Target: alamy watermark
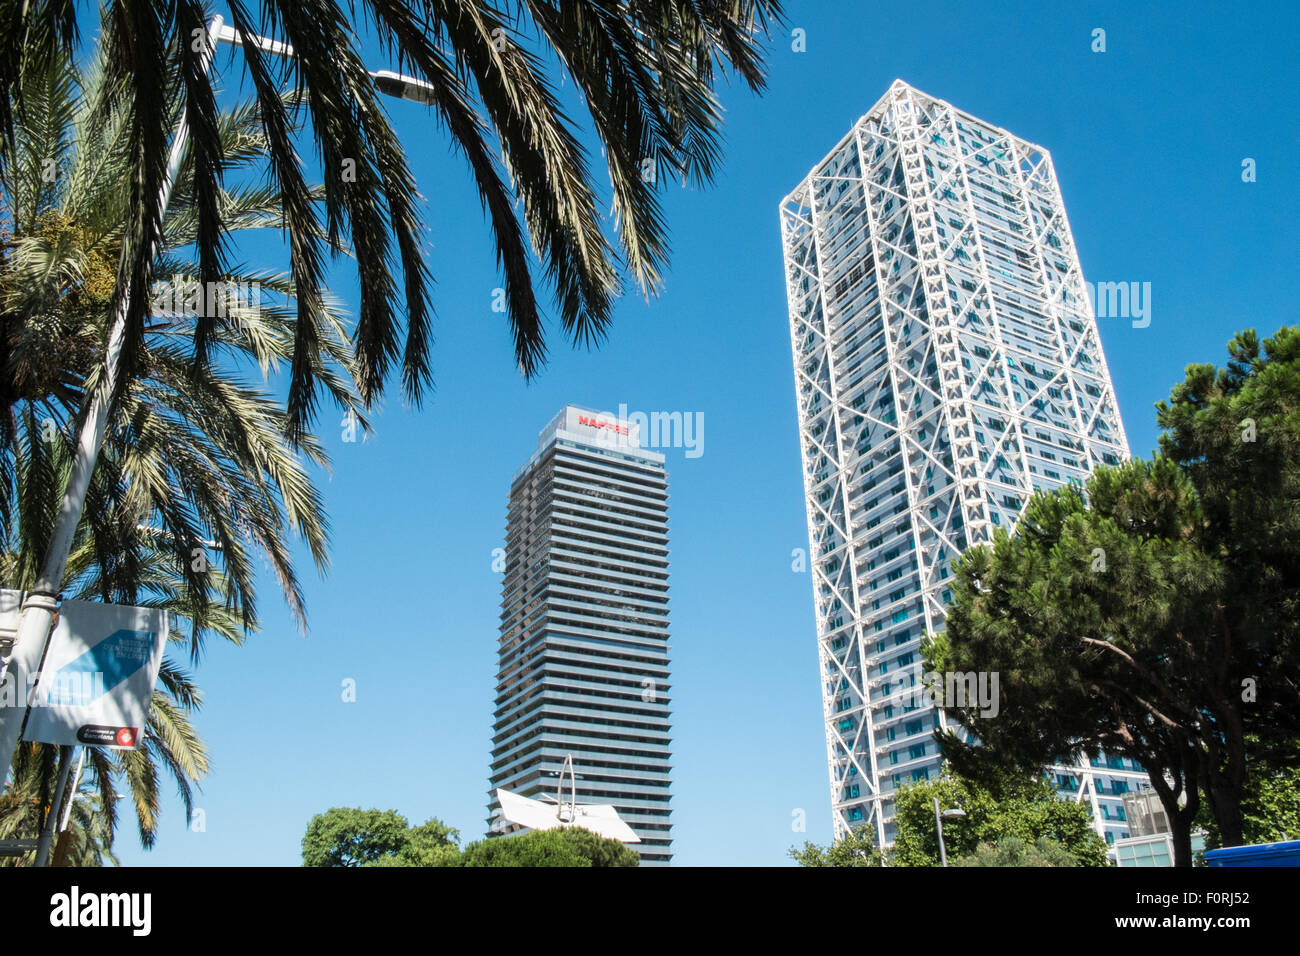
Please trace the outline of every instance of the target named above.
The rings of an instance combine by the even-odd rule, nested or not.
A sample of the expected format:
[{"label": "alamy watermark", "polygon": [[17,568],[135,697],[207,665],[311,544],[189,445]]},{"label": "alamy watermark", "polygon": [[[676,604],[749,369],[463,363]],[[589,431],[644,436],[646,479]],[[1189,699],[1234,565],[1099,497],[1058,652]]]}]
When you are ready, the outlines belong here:
[{"label": "alamy watermark", "polygon": [[943,672],[931,671],[923,674],[921,683],[902,694],[901,701],[906,710],[923,706],[927,703],[947,709],[960,708],[977,708],[976,716],[986,719],[995,718],[1000,711],[999,672]]},{"label": "alamy watermark", "polygon": [[683,448],[686,459],[700,458],[704,452],[704,413],[685,411],[630,411],[626,404],[620,404],[617,413],[601,412],[580,415],[578,423],[581,427],[593,429],[609,437],[613,443],[632,445],[645,449]]},{"label": "alamy watermark", "polygon": [[[88,706],[106,693],[106,686],[103,672],[58,672],[42,674],[37,672],[27,674],[28,689],[21,702],[24,706],[81,707]],[[20,704],[15,673],[7,672],[0,686],[0,707],[12,707]]]},{"label": "alamy watermark", "polygon": [[173,275],[171,279],[155,282],[151,291],[151,307],[153,314],[161,316],[201,316],[207,318],[228,318],[246,326],[256,326],[260,315],[261,287],[259,282],[220,281],[203,283],[189,276]]},{"label": "alamy watermark", "polygon": [[1095,318],[1131,318],[1133,328],[1147,328],[1151,322],[1151,307],[1152,285],[1150,281],[1113,282],[1085,283],[1087,296],[1093,304]]},{"label": "alamy watermark", "polygon": [[49,922],[52,927],[61,928],[93,927],[128,928],[135,937],[150,936],[152,899],[150,892],[81,892],[79,885],[72,885],[68,892],[55,893],[50,898]]}]

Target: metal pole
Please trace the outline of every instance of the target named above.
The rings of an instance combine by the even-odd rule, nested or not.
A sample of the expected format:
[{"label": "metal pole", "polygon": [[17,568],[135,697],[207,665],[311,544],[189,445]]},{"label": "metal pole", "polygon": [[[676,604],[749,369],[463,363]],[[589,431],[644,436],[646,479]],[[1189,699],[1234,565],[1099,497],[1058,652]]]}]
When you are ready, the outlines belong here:
[{"label": "metal pole", "polygon": [[945,845],[944,844],[942,823],[939,802],[936,796],[934,802],[935,815],[941,863],[942,868],[947,866]]},{"label": "metal pole", "polygon": [[[90,405],[78,436],[75,456],[36,585],[26,599],[10,663],[19,693],[30,683],[30,694],[13,695],[13,706],[0,706],[0,767],[7,774],[22,729],[35,696],[72,542],[84,509],[89,483],[103,442],[112,409],[109,405],[117,384],[122,346],[125,335],[129,296],[124,296],[113,319],[105,357],[105,374],[97,390],[90,397]],[[158,199],[160,218],[165,214],[188,140],[188,124],[183,111],[174,136]],[[209,69],[216,37],[224,19],[217,15],[208,25],[208,40],[201,60],[204,74]]]},{"label": "metal pole", "polygon": [[43,824],[38,844],[34,867],[47,867],[51,842],[59,812],[72,768],[71,753],[74,748],[70,745],[62,745],[60,749],[58,780],[53,800]]},{"label": "metal pole", "polygon": [[68,800],[65,807],[63,817],[59,829],[61,833],[67,829],[74,801],[75,801],[86,756],[86,748],[83,746],[80,750],[77,766],[73,779],[73,794]]}]

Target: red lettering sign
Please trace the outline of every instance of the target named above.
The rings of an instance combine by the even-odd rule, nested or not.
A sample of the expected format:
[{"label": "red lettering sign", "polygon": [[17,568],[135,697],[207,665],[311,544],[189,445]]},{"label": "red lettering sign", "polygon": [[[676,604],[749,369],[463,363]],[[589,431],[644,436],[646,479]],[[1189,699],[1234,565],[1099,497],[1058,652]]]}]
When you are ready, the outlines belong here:
[{"label": "red lettering sign", "polygon": [[578,420],[579,424],[598,429],[604,429],[613,431],[617,434],[624,435],[630,434],[627,426],[619,425],[613,422],[602,421],[594,417],[582,415],[579,415]]}]

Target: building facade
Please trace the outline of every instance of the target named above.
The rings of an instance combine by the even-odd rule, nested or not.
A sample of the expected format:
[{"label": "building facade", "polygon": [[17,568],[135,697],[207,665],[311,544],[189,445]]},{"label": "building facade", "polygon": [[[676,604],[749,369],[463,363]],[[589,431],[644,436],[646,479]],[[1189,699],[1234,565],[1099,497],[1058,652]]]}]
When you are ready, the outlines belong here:
[{"label": "building facade", "polygon": [[489,799],[489,832],[503,830],[493,792],[499,787],[536,799],[555,794],[566,755],[574,757],[578,803],[612,804],[642,840],[634,845],[645,865],[671,862],[670,781],[670,681],[668,633],[668,494],[663,455],[642,449],[637,423],[568,405],[541,431],[536,452],[514,476],[509,494]]},{"label": "building facade", "polygon": [[[944,715],[922,693],[920,638],[943,627],[952,561],[968,547],[990,540],[995,527],[1012,527],[1033,490],[1083,482],[1093,468],[1128,458],[1128,446],[1055,173],[1047,151],[898,81],[783,201],[780,210],[835,835],[870,824],[883,846],[893,842],[891,795],[902,783],[932,778],[941,766],[931,734],[944,725]],[[1147,779],[1131,762],[1108,757],[1083,766],[1051,768],[1057,789],[1091,805],[1098,832],[1111,841],[1128,835],[1120,796]]]}]

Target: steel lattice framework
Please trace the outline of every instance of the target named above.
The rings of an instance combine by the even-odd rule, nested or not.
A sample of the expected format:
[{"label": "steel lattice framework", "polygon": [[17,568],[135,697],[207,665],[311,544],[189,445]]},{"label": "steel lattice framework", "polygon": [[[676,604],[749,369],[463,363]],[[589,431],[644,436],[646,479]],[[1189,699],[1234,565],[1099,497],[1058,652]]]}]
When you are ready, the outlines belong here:
[{"label": "steel lattice framework", "polygon": [[[898,81],[780,206],[835,835],[870,822],[882,846],[892,842],[890,797],[899,782],[931,776],[940,765],[931,736],[943,713],[917,695],[921,671],[920,638],[943,627],[951,561],[970,545],[991,540],[994,526],[1011,527],[1034,489],[1082,482],[1095,466],[1128,458],[1128,446],[1052,163],[1048,152]],[[1085,791],[1092,785],[1089,768],[1053,768],[1082,776]]]}]

